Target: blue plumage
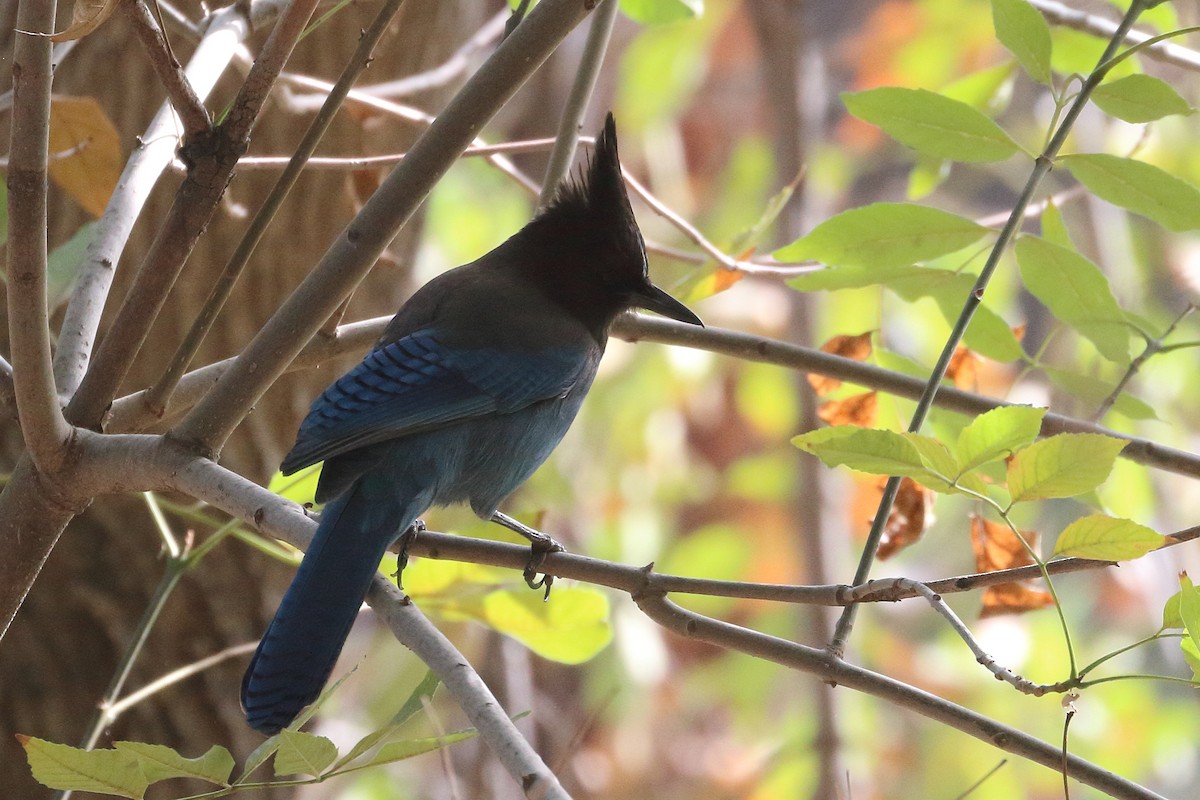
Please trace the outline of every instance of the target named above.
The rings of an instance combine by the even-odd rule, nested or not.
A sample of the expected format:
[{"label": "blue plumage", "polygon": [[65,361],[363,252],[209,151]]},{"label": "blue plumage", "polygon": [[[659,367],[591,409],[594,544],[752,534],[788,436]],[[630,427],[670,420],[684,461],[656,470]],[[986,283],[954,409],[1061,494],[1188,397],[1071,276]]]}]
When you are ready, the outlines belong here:
[{"label": "blue plumage", "polygon": [[584,181],[563,185],[553,203],[510,239],[475,262],[436,277],[411,297],[364,360],[323,392],[313,405],[280,469],[287,474],[324,460],[316,499],[327,504],[312,543],[243,679],[241,700],[251,726],[268,734],[279,731],[319,694],[332,669],[375,570],[387,547],[430,506],[466,502],[484,519],[543,462],[565,434],[593,380],[613,319],[631,307],[646,308],[685,322],[701,324],[690,311],[649,282],[643,244],[621,181],[613,119],[609,116]]}]

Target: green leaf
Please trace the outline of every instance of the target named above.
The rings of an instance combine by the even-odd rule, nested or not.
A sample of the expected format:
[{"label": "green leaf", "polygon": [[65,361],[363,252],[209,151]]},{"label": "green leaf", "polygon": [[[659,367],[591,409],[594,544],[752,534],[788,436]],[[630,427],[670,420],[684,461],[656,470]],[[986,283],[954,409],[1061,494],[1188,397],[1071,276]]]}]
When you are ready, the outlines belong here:
[{"label": "green leaf", "polygon": [[362,737],[351,749],[335,763],[331,771],[338,771],[371,749],[395,736],[406,722],[419,711],[423,709],[426,702],[431,699],[440,683],[439,677],[430,669],[415,688],[401,708],[386,725]]},{"label": "green leaf", "polygon": [[235,766],[234,758],[225,747],[214,745],[202,756],[194,758],[186,758],[170,747],[140,742],[120,741],[114,743],[114,750],[134,755],[150,783],[173,778],[193,778],[228,787],[228,780]]},{"label": "green leaf", "polygon": [[973,72],[943,87],[940,91],[943,96],[962,102],[987,114],[994,114],[1007,107],[1011,94],[1012,80],[1015,68],[1010,61],[998,65]]},{"label": "green leaf", "polygon": [[1024,0],[993,0],[993,21],[997,37],[1003,46],[1008,49],[1031,77],[1040,83],[1049,85],[1051,77],[1051,59],[1052,47],[1049,27],[1041,13]]},{"label": "green leaf", "polygon": [[1150,122],[1166,116],[1191,114],[1194,110],[1168,83],[1152,76],[1139,73],[1103,84],[1094,91],[1092,100],[1107,114],[1130,123],[1141,123]]},{"label": "green leaf", "polygon": [[1200,591],[1192,583],[1186,572],[1179,575],[1181,587],[1179,595],[1179,609],[1182,626],[1188,635],[1181,641],[1181,647],[1186,660],[1193,672],[1193,677],[1200,679]]},{"label": "green leaf", "polygon": [[945,446],[931,437],[910,433],[899,433],[887,430],[858,428],[854,426],[833,426],[797,436],[791,440],[794,445],[817,456],[828,466],[845,466],[854,470],[870,474],[911,477],[930,489],[944,493],[957,491],[948,483],[958,472],[956,461]]},{"label": "green leaf", "polygon": [[790,278],[787,282],[791,287],[801,291],[829,291],[887,284],[894,280],[919,277],[930,270],[926,267],[914,266],[893,267],[868,269],[856,268],[831,268],[819,269]]},{"label": "green leaf", "polygon": [[[887,286],[904,299],[914,301],[922,297],[930,297],[934,299],[948,323],[952,324],[960,316],[962,308],[976,281],[976,277],[970,274],[940,269],[924,268],[921,273],[898,276],[886,282]],[[1023,352],[1010,326],[986,305],[977,308],[964,337],[965,344],[970,348],[993,360],[1007,362],[1022,358]]]},{"label": "green leaf", "polygon": [[1181,607],[1181,601],[1182,591],[1174,594],[1165,602],[1162,613],[1162,630],[1175,629],[1181,629],[1185,627],[1182,616]]},{"label": "green leaf", "polygon": [[1033,443],[1038,436],[1046,409],[1026,406],[1007,406],[993,409],[977,417],[961,431],[957,444],[957,457],[960,471],[966,472],[991,461],[1007,457]]},{"label": "green leaf", "polygon": [[1007,159],[1019,150],[1018,145],[990,118],[966,104],[926,90],[891,87],[883,87],[855,93],[843,93],[841,97],[851,115],[882,128],[888,135],[919,152],[950,160],[974,163],[1001,161]]},{"label": "green leaf", "polygon": [[562,586],[556,585],[549,601],[544,601],[541,593],[529,591],[523,586],[518,590],[499,590],[491,592],[483,598],[482,609],[483,621],[499,631],[516,639],[544,658],[566,664],[577,664],[591,659],[609,644],[612,638],[612,627],[609,621],[609,604],[607,596],[595,588],[584,586]]},{"label": "green leaf", "polygon": [[658,25],[694,19],[702,15],[704,11],[704,0],[620,0],[620,9],[629,18],[643,25]]},{"label": "green leaf", "polygon": [[17,736],[24,749],[34,778],[43,785],[53,789],[91,792],[141,800],[149,783],[136,758],[130,754],[109,749],[89,751],[32,737]]},{"label": "green leaf", "polygon": [[281,736],[277,734],[269,737],[253,750],[246,759],[241,773],[235,783],[240,784],[245,782],[251,774],[264,764],[279,748],[281,744]]},{"label": "green leaf", "polygon": [[284,728],[279,734],[279,746],[274,762],[275,775],[279,776],[301,774],[318,777],[337,759],[337,750],[333,742],[322,736]]},{"label": "green leaf", "polygon": [[1162,546],[1166,538],[1147,527],[1127,519],[1121,519],[1102,514],[1093,514],[1074,521],[1063,530],[1055,544],[1054,556],[1074,557],[1110,561],[1121,561],[1135,559]]},{"label": "green leaf", "polygon": [[68,241],[60,245],[49,253],[47,261],[47,289],[48,307],[52,310],[65,302],[80,276],[85,261],[87,249],[93,237],[97,222],[93,221],[81,225]]},{"label": "green leaf", "polygon": [[1181,232],[1200,228],[1200,190],[1160,168],[1138,160],[1103,154],[1062,156],[1059,160],[1073,175],[1092,192],[1104,200],[1155,221],[1172,231]]},{"label": "green leaf", "polygon": [[1052,199],[1048,199],[1046,206],[1041,216],[1041,236],[1044,240],[1073,251],[1077,250],[1071,238],[1060,210]]},{"label": "green leaf", "polygon": [[472,738],[478,734],[475,730],[467,730],[436,737],[399,740],[386,745],[368,762],[363,766],[374,766],[404,760],[448,746],[452,744]]},{"label": "green leaf", "polygon": [[902,267],[957,251],[976,242],[991,230],[957,215],[926,206],[904,203],[877,203],[843,212],[821,223],[806,235],[776,252],[776,258],[789,261],[815,260],[835,267],[883,268]]},{"label": "green leaf", "polygon": [[[1043,366],[1042,370],[1053,384],[1066,392],[1075,399],[1098,406],[1110,395],[1115,387],[1113,380],[1106,380],[1065,370]],[[1113,405],[1113,410],[1131,419],[1160,419],[1154,409],[1143,401],[1123,391]]]},{"label": "green leaf", "polygon": [[1077,252],[1032,236],[1022,236],[1016,244],[1015,251],[1023,281],[1030,292],[1058,318],[1072,327],[1091,341],[1105,358],[1120,363],[1128,363],[1130,334],[1125,316],[1113,295],[1107,279],[1098,267]]},{"label": "green leaf", "polygon": [[1007,475],[1008,487],[1014,503],[1034,499],[1072,497],[1096,488],[1107,479],[1117,455],[1127,445],[1127,441],[1099,434],[1085,433],[1067,433],[1050,437],[1037,442],[1016,454],[1009,464]]}]

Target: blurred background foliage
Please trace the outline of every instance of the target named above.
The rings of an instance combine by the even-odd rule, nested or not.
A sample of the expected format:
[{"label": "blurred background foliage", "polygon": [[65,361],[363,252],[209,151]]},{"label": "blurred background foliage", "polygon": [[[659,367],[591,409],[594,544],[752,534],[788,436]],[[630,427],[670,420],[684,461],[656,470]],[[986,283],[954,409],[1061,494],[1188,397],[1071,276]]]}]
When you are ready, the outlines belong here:
[{"label": "blurred background foliage", "polygon": [[[947,164],[919,156],[846,113],[838,93],[889,85],[944,91],[992,115],[1026,149],[1039,149],[1054,109],[1044,88],[1020,71],[997,41],[987,0],[709,0],[689,3],[676,21],[646,26],[621,16],[585,132],[611,107],[619,122],[623,166],[713,242],[727,249],[762,218],[773,197],[796,177],[778,143],[788,115],[774,103],[773,82],[796,88],[803,127],[803,181],[756,251],[764,256],[839,211],[881,201],[916,200],[994,225],[1010,208],[1030,166],[1021,155],[997,164]],[[587,662],[569,666],[543,658],[477,621],[491,591],[520,606],[540,599],[512,572],[416,560],[404,583],[492,684],[510,712],[534,711],[519,722],[577,797],[603,799],[955,798],[997,767],[969,796],[975,800],[1062,798],[1061,777],[905,710],[842,689],[834,692],[835,731],[822,730],[813,699],[826,688],[787,669],[664,634],[622,595],[601,591],[583,603],[600,622],[579,633]],[[803,455],[788,440],[804,430],[806,380],[792,371],[680,348],[612,341],[593,391],[565,442],[505,509],[561,539],[573,552],[690,576],[774,583],[848,583],[880,491],[875,477],[822,469],[819,487],[802,479]],[[944,304],[876,286],[804,294],[773,274],[727,277],[674,227],[634,200],[646,239],[696,256],[650,255],[654,281],[688,301],[708,324],[816,346],[837,335],[870,334],[875,364],[917,374],[931,366],[950,330]],[[994,680],[924,602],[911,600],[863,609],[847,655],[855,662],[952,700],[1051,742],[1061,741],[1064,715],[1060,697],[1026,698]],[[1197,778],[1200,725],[1194,690],[1180,684],[1126,679],[1089,689],[1075,704],[1070,750],[1171,797],[1192,796]],[[1064,170],[1046,182],[1073,242],[1103,269],[1122,305],[1162,331],[1200,290],[1200,238],[1165,231],[1078,191]],[[1022,333],[1021,346],[1038,364],[978,359],[963,387],[1087,419],[1123,370],[1055,321],[1022,287],[1015,259],[1007,255],[987,295],[987,307]],[[442,180],[429,200],[416,253],[379,268],[418,284],[495,246],[529,219],[536,200],[480,159],[464,159]],[[1180,569],[1200,570],[1192,544],[1109,570],[1063,577],[1057,584],[1084,663],[1155,632]],[[339,671],[357,668],[318,719],[315,730],[346,746],[390,717],[426,673],[423,666],[364,614],[345,651]],[[433,756],[298,791],[298,797],[355,800],[521,796],[474,740]],[[1200,378],[1193,349],[1182,349],[1150,358],[1130,385],[1131,401],[1103,417],[1105,426],[1192,451],[1198,447]],[[1196,115],[1134,126],[1089,108],[1070,139],[1066,152],[1131,153],[1200,185]],[[1061,634],[1052,610],[980,619],[977,593],[947,597],[997,660],[1034,681],[1056,681],[1068,672]],[[1090,503],[1168,533],[1196,523],[1200,494],[1191,480],[1122,461]],[[877,567],[874,574],[929,579],[974,572],[968,517],[979,509],[965,498],[939,496],[923,539]],[[549,135],[582,43],[581,30],[484,133],[492,141]],[[683,597],[683,605],[748,627],[818,646],[825,644],[802,609],[757,601]],[[1086,74],[1105,44],[1102,38],[1053,26],[1054,71]],[[1162,643],[1120,657],[1111,673],[1190,675],[1176,646]],[[1019,510],[1017,524],[1040,533],[1044,552],[1084,504],[1065,499]],[[1136,57],[1114,76],[1143,71],[1164,78],[1190,103],[1200,102],[1196,71]],[[503,537],[461,510],[438,511],[426,517],[431,529]],[[1143,17],[1151,31],[1198,23],[1194,5],[1165,3]],[[875,425],[902,430],[912,412],[912,402],[880,394]],[[290,440],[281,434],[243,462],[264,482]],[[466,723],[441,697],[430,707],[425,732],[457,730]],[[773,34],[791,42],[800,74],[786,74],[767,45]],[[969,249],[933,265],[976,272],[985,251]],[[949,438],[967,419],[938,411],[928,431]],[[817,536],[826,561],[817,575],[802,541]],[[1200,340],[1200,320],[1184,319],[1172,341]],[[293,426],[311,393],[287,390]],[[1121,2],[1078,5],[1112,20]],[[816,506],[820,530],[804,529],[799,509]],[[539,176],[543,155],[514,158],[530,175]],[[548,606],[569,601],[572,584],[559,583]],[[850,397],[868,388],[845,384],[824,400]],[[263,125],[294,123],[278,109]],[[1047,222],[1031,219],[1025,230],[1044,233]]]}]

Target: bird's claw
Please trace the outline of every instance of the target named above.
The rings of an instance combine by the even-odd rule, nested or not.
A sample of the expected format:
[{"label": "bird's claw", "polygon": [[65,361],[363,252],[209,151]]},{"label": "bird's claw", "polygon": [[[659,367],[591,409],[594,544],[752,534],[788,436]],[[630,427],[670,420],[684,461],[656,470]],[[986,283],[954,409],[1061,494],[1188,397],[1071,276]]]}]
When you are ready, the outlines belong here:
[{"label": "bird's claw", "polygon": [[396,581],[398,588],[403,589],[402,580],[402,573],[408,563],[408,552],[409,548],[418,535],[427,529],[423,520],[417,519],[399,536],[396,542],[398,546],[397,557],[397,569],[393,576]]},{"label": "bird's claw", "polygon": [[538,579],[539,570],[549,554],[555,552],[562,552],[566,549],[554,539],[544,534],[539,533],[537,538],[531,537],[530,557],[523,571],[523,577],[528,587],[535,590],[544,588],[544,601],[548,601],[555,576],[544,572]]}]

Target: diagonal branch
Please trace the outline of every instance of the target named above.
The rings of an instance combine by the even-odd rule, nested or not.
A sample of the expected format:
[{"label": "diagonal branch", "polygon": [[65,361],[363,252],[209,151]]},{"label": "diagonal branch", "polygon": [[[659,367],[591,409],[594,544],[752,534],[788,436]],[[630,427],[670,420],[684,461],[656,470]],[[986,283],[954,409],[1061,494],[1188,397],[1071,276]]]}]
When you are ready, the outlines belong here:
[{"label": "diagonal branch", "polygon": [[353,84],[372,61],[372,52],[405,0],[387,0],[366,32],[361,36],[357,47],[319,113],[312,121],[296,151],[256,214],[218,279],[184,339],[162,375],[146,394],[145,400],[151,413],[162,416],[180,379],[191,363],[272,220],[298,179],[306,163],[320,142]]},{"label": "diagonal branch", "polygon": [[172,51],[166,37],[143,0],[125,0],[121,6],[146,51],[150,61],[168,95],[169,101],[184,124],[184,139],[208,131],[211,125],[209,114]]},{"label": "diagonal branch", "polygon": [[13,101],[9,160],[7,176],[9,232],[7,269],[9,332],[11,343],[15,397],[23,438],[37,468],[45,474],[55,474],[63,462],[71,430],[63,416],[54,386],[47,306],[47,174],[49,154],[49,120],[52,77],[52,43],[46,35],[54,30],[55,4],[34,0],[23,0],[18,9],[13,60]]},{"label": "diagonal branch", "polygon": [[215,453],[258,400],[365,275],[379,255],[481,128],[583,18],[587,9],[577,0],[543,0],[477,71],[410,151],[410,155],[394,170],[325,254],[318,266],[264,326],[230,368],[227,374],[172,432],[175,437]]},{"label": "diagonal branch", "polygon": [[[55,359],[55,377],[60,395],[67,398],[75,394],[89,365],[103,310],[111,288],[116,269],[133,227],[159,177],[174,158],[179,122],[170,103],[162,106],[138,141],[134,152],[126,164],[116,188],[88,244],[80,277],[71,296],[60,331]],[[236,4],[214,12],[186,69],[187,78],[199,97],[207,97],[250,30],[250,25]],[[285,0],[255,0],[251,7],[253,20],[262,21]]]}]

